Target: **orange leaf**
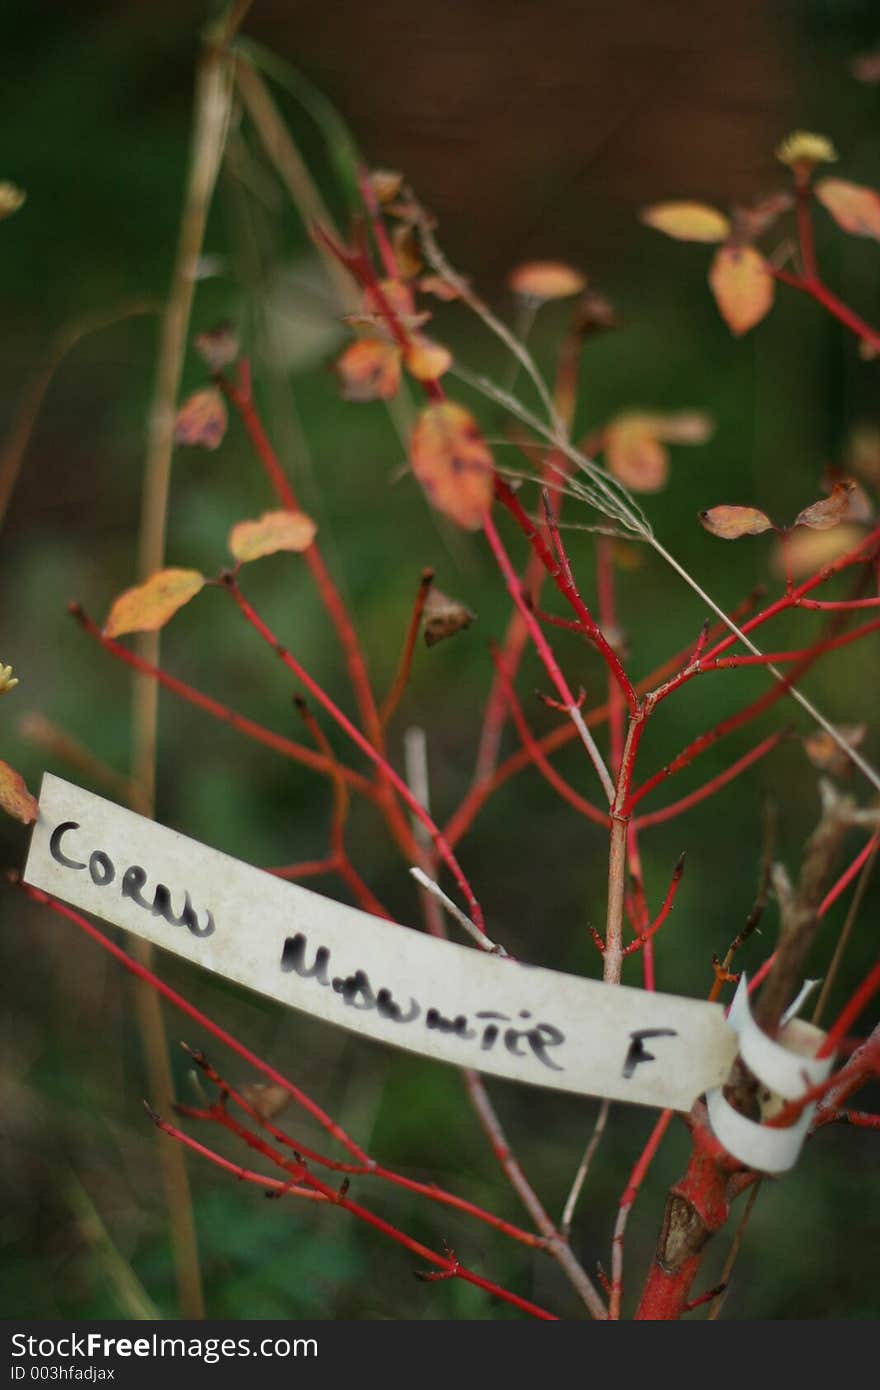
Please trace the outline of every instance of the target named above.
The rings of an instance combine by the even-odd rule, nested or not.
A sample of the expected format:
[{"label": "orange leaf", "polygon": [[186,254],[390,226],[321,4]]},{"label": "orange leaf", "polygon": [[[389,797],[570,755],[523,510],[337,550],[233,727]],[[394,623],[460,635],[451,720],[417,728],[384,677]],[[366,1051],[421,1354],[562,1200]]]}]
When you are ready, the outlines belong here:
[{"label": "orange leaf", "polygon": [[375,169],[370,172],[369,178],[378,201],[383,204],[391,202],[398,196],[403,182],[403,173],[382,169]]},{"label": "orange leaf", "polygon": [[413,473],[425,491],[432,505],[466,529],[478,530],[492,502],[494,466],[492,456],[480,433],[476,422],[470,412],[452,401],[426,406],[420,414],[412,434],[410,453]]},{"label": "orange leaf", "polygon": [[[849,757],[826,730],[818,729],[803,738],[803,747],[811,763],[820,770],[837,777],[849,776],[855,769]],[[839,734],[853,747],[858,749],[863,742],[867,731],[866,724],[836,726]]]},{"label": "orange leaf", "polygon": [[760,322],[773,305],[775,284],[764,259],[754,247],[729,244],[719,249],[714,258],[709,273],[709,283],[723,318],[733,333],[739,337]]},{"label": "orange leaf", "polygon": [[641,492],[656,492],[664,487],[668,477],[669,465],[669,452],[657,437],[655,417],[633,413],[618,417],[607,426],[604,435],[604,450],[609,471],[631,490]]},{"label": "orange leaf", "polygon": [[539,300],[549,300],[567,297],[578,293],[586,287],[586,277],[578,270],[562,262],[548,260],[527,262],[516,267],[508,277],[508,285],[516,294]]},{"label": "orange leaf", "polygon": [[302,552],[313,543],[317,528],[313,520],[301,511],[287,510],[277,510],[264,513],[259,519],[238,522],[230,532],[228,543],[230,552],[237,561],[244,563],[281,551]]},{"label": "orange leaf", "polygon": [[399,389],[401,372],[400,363],[400,350],[395,344],[374,338],[364,338],[349,346],[335,364],[343,398],[350,401],[363,402],[379,399],[388,400],[394,397]]},{"label": "orange leaf", "polygon": [[436,380],[452,367],[453,359],[452,354],[442,345],[421,335],[413,335],[411,345],[405,356],[406,365],[411,374],[421,381]]},{"label": "orange leaf", "polygon": [[423,267],[423,262],[419,240],[414,228],[401,222],[393,228],[391,240],[397,267],[404,280],[411,280],[419,274]]},{"label": "orange leaf", "polygon": [[795,519],[794,526],[805,526],[815,530],[829,530],[847,518],[850,510],[850,495],[856,485],[850,481],[835,483],[829,496],[803,509]]},{"label": "orange leaf", "polygon": [[880,240],[880,194],[873,189],[840,179],[828,178],[815,183],[816,195],[842,229],[851,234]]},{"label": "orange leaf", "polygon": [[773,523],[765,513],[752,507],[732,505],[720,505],[699,513],[699,519],[704,528],[711,534],[727,540],[733,540],[746,535],[757,535],[772,529]]},{"label": "orange leaf", "polygon": [[7,814],[25,824],[31,824],[38,818],[38,801],[29,791],[21,775],[5,762],[0,761],[0,808]]},{"label": "orange leaf", "polygon": [[216,449],[222,441],[227,427],[227,409],[223,398],[218,388],[210,387],[192,394],[179,410],[175,423],[174,442],[179,445],[198,446],[211,450]]},{"label": "orange leaf", "polygon": [[203,588],[205,580],[201,573],[193,570],[169,568],[158,571],[142,584],[126,590],[114,601],[104,628],[104,635],[112,639],[131,632],[155,631],[162,628],[173,615]]},{"label": "orange leaf", "polygon": [[721,212],[709,205],[691,201],[667,201],[644,208],[639,219],[645,224],[677,240],[710,243],[724,242],[730,235],[730,222]]}]

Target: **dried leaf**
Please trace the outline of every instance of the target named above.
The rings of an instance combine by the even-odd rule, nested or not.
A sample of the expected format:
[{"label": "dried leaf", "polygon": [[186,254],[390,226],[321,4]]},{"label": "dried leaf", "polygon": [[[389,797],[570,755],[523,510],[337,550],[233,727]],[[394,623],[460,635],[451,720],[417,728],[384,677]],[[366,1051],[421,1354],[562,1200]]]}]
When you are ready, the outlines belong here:
[{"label": "dried leaf", "polygon": [[604,451],[609,471],[630,489],[637,492],[655,492],[661,490],[667,482],[669,469],[669,452],[658,438],[654,426],[654,416],[629,414],[614,419],[604,430]]},{"label": "dried leaf", "polygon": [[827,530],[838,525],[847,518],[850,505],[850,495],[854,487],[853,483],[849,480],[835,484],[829,496],[803,509],[795,519],[794,526],[806,526],[813,530]]},{"label": "dried leaf", "polygon": [[126,590],[114,601],[104,627],[104,635],[112,639],[131,632],[155,631],[162,628],[175,613],[201,591],[205,582],[204,576],[198,571],[176,568],[169,568],[158,571],[142,584]]},{"label": "dried leaf", "polygon": [[739,337],[760,322],[773,306],[775,283],[764,259],[754,247],[729,244],[720,248],[713,260],[709,275],[709,283],[723,318],[733,333]]},{"label": "dried leaf", "polygon": [[[838,778],[851,775],[854,769],[853,763],[828,732],[822,729],[818,729],[803,739],[803,747],[811,763],[820,770]],[[857,749],[863,743],[866,733],[866,724],[836,726],[838,733],[852,746]]]},{"label": "dried leaf", "polygon": [[619,322],[614,305],[607,297],[597,292],[589,290],[581,296],[575,312],[576,329],[582,333],[593,333],[616,328]]},{"label": "dried leaf", "polygon": [[642,210],[640,220],[645,224],[676,240],[715,243],[723,242],[729,237],[731,229],[729,219],[717,209],[709,205],[691,201],[667,201],[652,205]]},{"label": "dried leaf", "polygon": [[285,1109],[292,1097],[288,1089],[276,1084],[251,1082],[242,1084],[239,1089],[242,1096],[263,1121],[273,1119]]},{"label": "dried leaf", "polygon": [[222,441],[227,427],[227,411],[224,399],[217,387],[210,387],[196,392],[188,398],[178,412],[174,432],[174,442],[179,445],[198,446],[214,451]]},{"label": "dried leaf", "polygon": [[436,274],[429,274],[421,278],[418,283],[418,287],[422,292],[431,294],[443,301],[450,302],[460,298],[460,290],[449,281]]},{"label": "dried leaf", "polygon": [[38,814],[38,802],[28,789],[21,775],[5,762],[0,761],[0,808],[8,815],[27,825],[36,821]]},{"label": "dried leaf", "polygon": [[449,401],[424,407],[412,433],[410,454],[413,473],[424,489],[432,505],[469,531],[479,529],[492,501],[494,468],[492,456],[472,415],[459,405]]},{"label": "dried leaf", "polygon": [[391,240],[395,258],[400,273],[406,281],[416,277],[423,268],[420,241],[413,227],[401,222],[393,228]]},{"label": "dried leaf", "polygon": [[817,182],[815,186],[816,195],[842,229],[850,234],[880,240],[880,194],[873,189],[840,179],[828,178]]},{"label": "dried leaf", "polygon": [[379,399],[388,400],[393,398],[399,389],[401,374],[401,353],[396,344],[376,338],[364,338],[350,345],[336,362],[335,367],[340,383],[341,394],[345,400],[356,402],[365,402]]},{"label": "dried leaf", "polygon": [[235,559],[244,563],[281,551],[302,552],[312,544],[317,530],[315,522],[303,512],[292,510],[277,510],[267,512],[257,519],[239,522],[231,529],[228,540],[229,550]]},{"label": "dried leaf", "polygon": [[0,220],[4,219],[19,210],[26,201],[26,193],[11,181],[0,181]]},{"label": "dried leaf", "polygon": [[792,578],[798,580],[813,574],[858,544],[866,534],[863,528],[850,523],[845,523],[826,531],[817,531],[805,528],[792,532],[774,548],[773,567],[776,574],[784,576],[786,572],[786,557]]},{"label": "dried leaf", "polygon": [[423,628],[426,645],[430,647],[466,628],[476,619],[476,615],[463,604],[432,586],[428,594],[423,611]]},{"label": "dried leaf", "polygon": [[829,467],[823,472],[822,489],[829,495],[837,485],[845,485],[848,492],[846,509],[842,520],[860,523],[871,523],[875,514],[875,508],[865,488],[857,481],[849,476],[841,469]]},{"label": "dried leaf", "polygon": [[854,77],[858,80],[868,85],[875,85],[880,83],[880,49],[857,56],[851,63],[851,70]]},{"label": "dried leaf", "polygon": [[542,301],[568,297],[578,293],[586,287],[586,277],[578,270],[562,262],[549,260],[526,262],[515,268],[508,277],[508,286],[518,295]]},{"label": "dried leaf", "polygon": [[732,505],[720,505],[699,513],[699,519],[703,527],[711,534],[727,540],[733,540],[746,535],[757,535],[773,528],[773,523],[764,512],[751,507]]},{"label": "dried leaf", "polygon": [[654,431],[657,437],[665,442],[689,445],[700,445],[706,443],[711,437],[714,431],[714,421],[705,412],[693,411],[682,411],[648,416],[653,422]]},{"label": "dried leaf", "polygon": [[194,346],[212,372],[219,372],[239,358],[240,344],[231,324],[224,322],[197,335],[194,341]]},{"label": "dried leaf", "polygon": [[405,355],[406,366],[412,375],[421,381],[436,380],[449,370],[453,362],[452,354],[442,345],[421,335],[413,335],[411,346]]},{"label": "dried leaf", "polygon": [[383,204],[392,202],[399,194],[403,181],[403,176],[401,172],[382,169],[377,169],[370,172],[370,181],[378,201]]},{"label": "dried leaf", "polygon": [[790,210],[794,205],[794,199],[791,193],[783,190],[766,196],[747,207],[735,207],[734,212],[734,237],[739,242],[751,242],[756,240],[771,228],[782,214]]}]

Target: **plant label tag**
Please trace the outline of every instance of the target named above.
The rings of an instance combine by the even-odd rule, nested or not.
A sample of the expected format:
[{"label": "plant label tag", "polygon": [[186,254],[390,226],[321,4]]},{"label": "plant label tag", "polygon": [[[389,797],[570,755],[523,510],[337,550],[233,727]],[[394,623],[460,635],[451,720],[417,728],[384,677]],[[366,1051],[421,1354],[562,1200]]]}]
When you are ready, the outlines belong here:
[{"label": "plant label tag", "polygon": [[45,774],[24,878],[27,883],[254,991],[337,1026],[428,1057],[517,1081],[578,1093],[686,1111],[701,1094],[724,1083],[737,1051],[737,1037],[719,1004],[603,983],[525,964],[396,925],[259,870],[52,775]]}]

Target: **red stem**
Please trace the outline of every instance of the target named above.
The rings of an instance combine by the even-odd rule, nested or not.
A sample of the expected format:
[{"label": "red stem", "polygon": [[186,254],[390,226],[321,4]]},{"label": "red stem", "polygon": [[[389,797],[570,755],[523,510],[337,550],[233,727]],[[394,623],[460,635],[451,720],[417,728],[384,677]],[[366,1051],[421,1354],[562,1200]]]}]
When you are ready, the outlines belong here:
[{"label": "red stem", "polygon": [[348,736],[374,764],[391,785],[429,834],[440,856],[451,872],[468,903],[472,920],[479,930],[485,931],[482,911],[470,885],[444,835],[414,796],[405,782],[377,749],[351,721],[276,637],[249,602],[245,599],[232,575],[225,574],[224,582],[246,620],[272,649],[283,663]]},{"label": "red stem", "polygon": [[[670,820],[716,793],[741,773],[772,750],[789,733],[786,729],[771,735],[695,791],[664,807],[637,818],[635,823],[639,830]],[[641,799],[644,793],[641,788],[630,797],[629,810]]]}]

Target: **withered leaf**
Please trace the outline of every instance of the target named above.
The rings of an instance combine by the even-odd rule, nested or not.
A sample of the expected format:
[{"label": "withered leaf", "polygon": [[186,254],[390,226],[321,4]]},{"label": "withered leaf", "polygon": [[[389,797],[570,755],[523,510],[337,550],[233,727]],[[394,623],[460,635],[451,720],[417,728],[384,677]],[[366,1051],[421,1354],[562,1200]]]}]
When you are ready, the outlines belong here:
[{"label": "withered leaf", "polygon": [[701,512],[698,516],[702,526],[711,534],[729,541],[747,535],[757,535],[773,528],[773,523],[765,513],[752,507],[722,504]]},{"label": "withered leaf", "polygon": [[335,368],[340,384],[341,393],[344,399],[355,402],[365,402],[378,399],[387,400],[392,399],[399,389],[401,374],[401,353],[399,347],[393,343],[379,338],[363,338],[351,344],[336,362]]},{"label": "withered leaf", "polygon": [[271,1120],[283,1111],[291,1100],[290,1092],[285,1088],[277,1084],[252,1082],[243,1084],[239,1088],[242,1096],[262,1120]]},{"label": "withered leaf", "polygon": [[195,348],[212,372],[220,372],[236,360],[240,351],[240,345],[231,323],[225,322],[198,334],[194,341]]},{"label": "withered leaf", "polygon": [[26,193],[11,181],[0,181],[0,220],[4,219],[19,210],[24,204],[26,200]]},{"label": "withered leaf", "polygon": [[677,240],[710,243],[724,242],[730,235],[730,221],[719,210],[709,205],[687,200],[673,200],[652,205],[642,210],[640,220],[645,224]]},{"label": "withered leaf", "polygon": [[36,821],[38,813],[38,802],[28,789],[21,775],[4,761],[0,761],[0,808],[8,815],[27,825]]},{"label": "withered leaf", "polygon": [[803,509],[795,519],[794,526],[805,526],[813,530],[827,530],[838,525],[848,517],[850,502],[850,495],[855,485],[850,481],[835,483],[829,496]]},{"label": "withered leaf", "polygon": [[460,602],[450,597],[433,586],[428,593],[423,612],[423,628],[426,645],[430,647],[466,628],[476,619],[476,615]]},{"label": "withered leaf", "polygon": [[664,487],[668,477],[669,455],[665,443],[700,444],[707,442],[714,428],[712,420],[702,412],[692,411],[675,412],[666,414],[632,411],[619,415],[607,425],[603,434],[603,444],[609,471],[634,492],[656,492]]},{"label": "withered leaf", "polygon": [[421,411],[411,437],[410,456],[413,473],[435,507],[467,530],[478,530],[492,502],[494,468],[492,456],[470,411],[453,402],[447,401],[427,406]]},{"label": "withered leaf", "polygon": [[880,240],[880,193],[870,188],[841,179],[828,178],[817,181],[814,192],[843,231],[855,235]]},{"label": "withered leaf", "polygon": [[202,447],[214,451],[222,441],[227,427],[227,409],[222,395],[217,387],[209,387],[194,393],[184,402],[176,418],[174,432],[174,442],[179,445]]},{"label": "withered leaf", "polygon": [[460,298],[460,292],[457,286],[437,274],[431,274],[421,277],[417,285],[422,292],[431,294],[440,300],[450,302]]},{"label": "withered leaf", "polygon": [[154,573],[148,580],[123,592],[113,603],[103,630],[106,637],[114,638],[127,633],[160,630],[177,611],[201,591],[205,582],[204,576],[198,571],[175,568],[167,568]]},{"label": "withered leaf", "polygon": [[239,522],[231,529],[228,542],[230,552],[237,561],[244,563],[281,551],[301,552],[308,549],[314,539],[317,529],[315,522],[303,512],[290,510],[267,511],[258,519]]},{"label": "withered leaf", "polygon": [[542,301],[568,297],[578,293],[586,287],[586,277],[574,267],[562,262],[550,260],[526,262],[515,268],[508,277],[508,286],[518,295]]},{"label": "withered leaf", "polygon": [[709,274],[709,283],[721,314],[731,331],[737,336],[742,335],[762,320],[773,305],[775,283],[762,255],[753,246],[728,244],[720,248],[713,259]]},{"label": "withered leaf", "polygon": [[393,228],[391,240],[395,258],[399,271],[405,280],[413,279],[419,274],[423,267],[420,243],[414,228],[404,223],[400,223]]},{"label": "withered leaf", "polygon": [[[820,770],[838,778],[851,775],[854,770],[854,765],[849,757],[826,730],[818,729],[803,738],[803,747],[811,763]],[[866,734],[866,724],[836,726],[838,732],[851,746],[858,749],[863,742]]]}]

